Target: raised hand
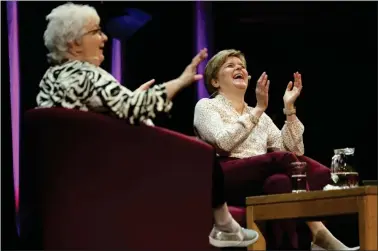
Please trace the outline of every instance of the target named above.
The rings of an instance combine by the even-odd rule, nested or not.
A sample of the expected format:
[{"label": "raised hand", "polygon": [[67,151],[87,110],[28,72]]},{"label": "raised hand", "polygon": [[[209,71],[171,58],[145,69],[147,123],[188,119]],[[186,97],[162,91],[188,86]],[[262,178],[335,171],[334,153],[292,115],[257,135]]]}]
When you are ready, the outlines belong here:
[{"label": "raised hand", "polygon": [[146,90],[150,88],[150,87],[155,81],[155,79],[152,79],[147,82],[138,87],[135,91],[135,92],[140,91]]},{"label": "raised hand", "polygon": [[256,92],[256,97],[257,103],[256,108],[261,109],[259,110],[265,111],[268,106],[269,96],[268,92],[269,92],[270,79],[269,81],[268,79],[268,75],[264,72],[263,72],[259,79],[258,79],[255,92]]},{"label": "raised hand", "polygon": [[302,83],[301,74],[297,72],[295,73],[294,74],[294,85],[292,81],[289,82],[283,98],[284,103],[285,107],[290,108],[292,108],[293,107],[296,100],[300,94],[302,89]]},{"label": "raised hand", "polygon": [[183,88],[194,82],[199,80],[203,78],[202,74],[197,74],[197,68],[200,63],[205,59],[208,57],[207,50],[208,49],[204,48],[193,58],[191,63],[186,67],[184,71],[178,79]]}]

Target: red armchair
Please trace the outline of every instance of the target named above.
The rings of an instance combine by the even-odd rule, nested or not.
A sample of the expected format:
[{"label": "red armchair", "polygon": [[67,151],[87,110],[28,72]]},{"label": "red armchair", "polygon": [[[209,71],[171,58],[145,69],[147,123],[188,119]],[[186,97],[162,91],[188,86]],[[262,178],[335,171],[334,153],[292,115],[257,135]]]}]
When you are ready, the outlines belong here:
[{"label": "red armchair", "polygon": [[23,132],[21,141],[22,149],[20,187],[20,204],[21,236],[25,248],[54,250],[61,249],[122,250],[196,250],[209,248],[208,235],[212,225],[211,197],[212,179],[213,148],[208,145],[190,137],[158,127],[130,126],[123,121],[94,113],[56,108],[30,110],[26,113],[22,127]]}]

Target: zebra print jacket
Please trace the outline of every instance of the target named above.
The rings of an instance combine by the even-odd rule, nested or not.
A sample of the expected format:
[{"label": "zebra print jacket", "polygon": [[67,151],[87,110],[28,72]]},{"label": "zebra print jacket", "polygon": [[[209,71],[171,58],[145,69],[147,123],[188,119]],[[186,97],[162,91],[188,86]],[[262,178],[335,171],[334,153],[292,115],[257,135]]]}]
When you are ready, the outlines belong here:
[{"label": "zebra print jacket", "polygon": [[112,114],[121,119],[125,119],[131,124],[148,123],[149,119],[153,119],[160,113],[168,113],[172,106],[172,102],[167,99],[166,89],[164,84],[154,86],[146,90],[133,92],[123,86],[110,74],[101,68],[87,62],[75,61],[70,61],[60,65],[50,67],[44,75],[39,85],[39,92],[36,99],[38,108],[62,107],[70,109],[78,109],[84,111],[92,111]]}]

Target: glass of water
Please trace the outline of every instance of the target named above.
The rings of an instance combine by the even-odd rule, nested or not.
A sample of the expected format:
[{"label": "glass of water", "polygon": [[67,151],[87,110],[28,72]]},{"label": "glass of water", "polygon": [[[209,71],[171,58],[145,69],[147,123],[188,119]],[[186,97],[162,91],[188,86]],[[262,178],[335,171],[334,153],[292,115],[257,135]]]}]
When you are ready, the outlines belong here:
[{"label": "glass of water", "polygon": [[297,193],[306,192],[307,184],[307,163],[305,162],[294,162],[292,163],[291,164],[291,171],[292,169],[291,175],[292,187],[292,191],[293,193]]}]

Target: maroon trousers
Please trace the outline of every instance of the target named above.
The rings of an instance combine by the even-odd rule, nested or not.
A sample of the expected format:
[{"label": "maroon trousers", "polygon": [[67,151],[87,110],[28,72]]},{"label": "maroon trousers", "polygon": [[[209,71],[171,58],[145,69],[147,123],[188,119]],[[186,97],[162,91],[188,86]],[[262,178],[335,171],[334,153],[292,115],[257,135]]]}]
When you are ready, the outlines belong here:
[{"label": "maroon trousers", "polygon": [[[224,174],[224,185],[225,199],[229,205],[236,206],[245,206],[245,198],[249,196],[268,194],[290,193],[292,189],[290,173],[291,175],[290,163],[297,161],[302,161],[307,163],[307,181],[309,190],[320,190],[326,185],[330,183],[330,169],[310,158],[303,156],[296,156],[290,152],[273,152],[262,155],[243,159],[227,158],[219,158]],[[308,230],[303,221],[298,224],[298,221],[292,220],[282,220],[278,221],[272,221],[267,224],[267,231],[266,236],[268,249],[280,249],[285,248],[296,249],[300,247],[301,239],[309,239],[309,231],[303,232],[302,228]]]}]

